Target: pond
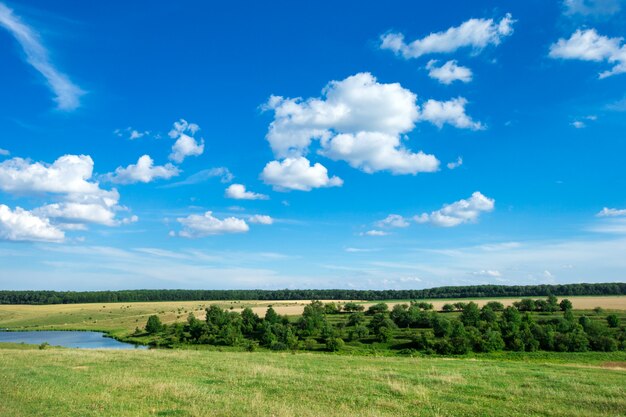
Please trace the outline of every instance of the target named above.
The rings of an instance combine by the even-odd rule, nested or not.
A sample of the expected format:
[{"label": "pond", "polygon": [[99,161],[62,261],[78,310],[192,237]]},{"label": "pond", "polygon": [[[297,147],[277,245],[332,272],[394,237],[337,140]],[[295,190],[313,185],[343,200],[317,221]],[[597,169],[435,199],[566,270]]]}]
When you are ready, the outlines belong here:
[{"label": "pond", "polygon": [[101,349],[99,348],[114,349],[146,349],[146,346],[137,345],[121,342],[108,337],[104,333],[89,331],[0,331],[0,342],[35,344],[41,344],[47,341],[48,345],[75,348]]}]

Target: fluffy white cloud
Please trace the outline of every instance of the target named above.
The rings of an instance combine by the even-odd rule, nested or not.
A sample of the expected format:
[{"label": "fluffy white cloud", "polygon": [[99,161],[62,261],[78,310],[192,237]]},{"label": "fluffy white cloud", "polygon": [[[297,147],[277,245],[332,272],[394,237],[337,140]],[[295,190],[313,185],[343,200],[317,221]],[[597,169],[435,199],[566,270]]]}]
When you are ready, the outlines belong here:
[{"label": "fluffy white cloud", "polygon": [[229,198],[235,199],[250,200],[266,200],[269,198],[267,195],[256,193],[249,191],[247,191],[245,185],[241,184],[231,184],[225,191],[225,196]]},{"label": "fluffy white cloud", "polygon": [[9,156],[10,154],[11,153],[7,150],[0,148],[0,156]]},{"label": "fluffy white cloud", "polygon": [[[332,159],[346,161],[352,166],[368,173],[387,170],[395,174],[415,174],[419,172],[432,172],[438,169],[439,161],[432,155],[409,150],[402,142],[402,135],[414,129],[416,122],[431,120],[421,117],[416,95],[397,83],[384,84],[379,82],[370,73],[359,73],[340,81],[332,81],[323,89],[323,98],[295,99],[272,96],[264,108],[274,111],[274,120],[269,127],[267,139],[277,158],[305,156],[313,140],[319,140],[321,147],[319,153]],[[474,128],[480,126],[463,113],[466,120],[460,120],[454,125],[463,128]],[[463,112],[464,101],[460,107]],[[458,105],[451,110],[458,110]]]},{"label": "fluffy white cloud", "polygon": [[619,12],[621,8],[620,0],[564,0],[563,4],[564,6],[566,15],[572,15],[579,14],[585,16],[608,16]]},{"label": "fluffy white cloud", "polygon": [[21,158],[14,158],[0,163],[0,190],[19,195],[24,194],[41,193],[52,194],[61,199],[61,202],[47,205],[33,211],[39,216],[56,220],[62,223],[95,223],[113,226],[122,223],[126,220],[115,220],[116,212],[122,209],[118,204],[120,196],[116,189],[108,190],[101,189],[98,182],[91,181],[93,170],[93,160],[87,155],[66,155],[59,158],[52,164],[47,164],[39,162],[30,162]]},{"label": "fluffy white cloud", "polygon": [[273,220],[270,216],[266,215],[253,215],[248,218],[248,221],[251,223],[258,224],[269,225],[273,224]]},{"label": "fluffy white cloud", "polygon": [[56,242],[64,240],[64,232],[58,228],[50,224],[48,219],[39,217],[31,212],[18,207],[13,211],[6,205],[0,204],[0,239],[14,241],[45,241]]},{"label": "fluffy white cloud", "polygon": [[101,192],[97,182],[89,182],[93,172],[93,161],[89,155],[64,155],[56,160],[52,165],[37,162],[33,163],[21,158],[13,158],[0,163],[0,189],[4,191],[24,193],[32,192],[67,193],[78,193],[95,194]]},{"label": "fluffy white cloud", "polygon": [[598,34],[595,29],[591,29],[583,30],[579,29],[567,39],[560,39],[550,47],[549,56],[553,58],[570,59],[599,62],[605,61],[610,64],[615,65],[610,70],[604,71],[599,74],[599,78],[605,78],[614,75],[626,72],[626,45],[622,43],[623,38],[611,38]]},{"label": "fluffy white cloud", "polygon": [[468,84],[472,79],[472,71],[466,67],[457,65],[457,60],[450,60],[441,66],[437,66],[438,60],[430,60],[425,67],[429,70],[429,77],[438,80],[440,83],[448,85],[455,81],[461,81]]},{"label": "fluffy white cloud", "polygon": [[459,156],[456,161],[452,162],[450,162],[447,164],[447,168],[451,170],[455,169],[463,165],[463,161],[462,157]]},{"label": "fluffy white cloud", "polygon": [[449,124],[455,127],[474,130],[482,130],[486,127],[481,123],[475,121],[465,113],[465,108],[467,101],[464,97],[459,97],[448,101],[439,101],[431,99],[424,104],[422,110],[421,119],[428,121],[440,128],[445,124]]},{"label": "fluffy white cloud", "polygon": [[470,47],[477,51],[481,50],[490,45],[499,45],[503,38],[513,33],[513,20],[511,14],[507,14],[499,22],[492,19],[470,19],[457,27],[452,27],[443,32],[432,33],[425,37],[407,44],[404,40],[404,35],[400,33],[389,33],[381,36],[381,48],[390,50],[406,59],[417,58],[426,54],[439,53],[451,53],[461,48]]},{"label": "fluffy white cloud", "polygon": [[572,126],[577,129],[581,129],[586,127],[586,124],[583,122],[578,120],[571,123]]},{"label": "fluffy white cloud", "polygon": [[376,222],[376,226],[380,228],[389,227],[401,228],[408,227],[409,223],[403,216],[395,214],[390,214],[384,219]]},{"label": "fluffy white cloud", "polygon": [[213,216],[212,211],[208,211],[201,215],[194,214],[183,218],[177,218],[177,221],[183,225],[183,230],[177,234],[182,237],[192,238],[231,233],[243,233],[249,231],[249,226],[244,220],[234,217],[228,217],[222,220]]},{"label": "fluffy white cloud", "polygon": [[309,191],[314,188],[341,186],[343,184],[343,180],[336,176],[329,177],[327,169],[319,163],[311,165],[309,160],[303,156],[296,158],[287,158],[282,161],[271,161],[266,165],[261,174],[261,179],[266,183],[272,185],[275,190],[280,191],[292,190]]},{"label": "fluffy white cloud", "polygon": [[163,166],[154,166],[154,160],[148,155],[143,155],[138,159],[137,164],[131,164],[126,167],[119,167],[112,173],[106,174],[105,177],[112,182],[122,184],[128,184],[140,182],[147,183],[157,179],[167,179],[179,175],[180,171],[179,169],[170,163]]},{"label": "fluffy white cloud", "polygon": [[174,122],[173,127],[168,134],[170,138],[177,140],[172,147],[172,151],[168,158],[178,163],[182,163],[187,156],[196,156],[201,155],[204,151],[204,142],[203,138],[198,141],[193,137],[200,129],[198,125],[193,123],[188,123],[185,119],[180,119],[178,122]]},{"label": "fluffy white cloud", "polygon": [[390,171],[394,174],[414,174],[422,172],[433,172],[438,170],[439,162],[435,156],[427,154],[421,151],[414,153],[402,146],[400,136],[376,132],[359,132],[355,134],[344,133],[322,141],[322,147],[321,154],[333,160],[343,160],[353,167],[368,173],[386,170]]},{"label": "fluffy white cloud", "polygon": [[613,217],[626,216],[626,209],[618,209],[605,207],[596,215],[599,217]]},{"label": "fluffy white cloud", "polygon": [[450,204],[444,205],[442,209],[429,213],[424,213],[413,218],[418,223],[429,223],[441,227],[452,227],[465,223],[478,221],[477,220],[481,213],[493,211],[495,204],[495,200],[489,198],[478,192],[474,192],[469,199],[462,199]]},{"label": "fluffy white cloud", "polygon": [[49,59],[49,53],[40,41],[39,35],[30,27],[23,23],[19,17],[15,15],[11,9],[0,3],[0,26],[6,29],[15,38],[22,48],[28,63],[34,67],[46,80],[50,88],[56,96],[55,99],[60,110],[73,110],[80,106],[80,96],[85,94],[79,87],[72,83],[66,75],[58,71]]}]

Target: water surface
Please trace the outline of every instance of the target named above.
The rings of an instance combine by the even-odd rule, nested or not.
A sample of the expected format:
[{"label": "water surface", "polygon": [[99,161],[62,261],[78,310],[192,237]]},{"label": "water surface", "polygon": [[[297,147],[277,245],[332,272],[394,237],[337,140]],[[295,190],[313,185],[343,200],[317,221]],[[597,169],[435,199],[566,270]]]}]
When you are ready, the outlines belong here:
[{"label": "water surface", "polygon": [[47,341],[48,345],[75,348],[81,348],[94,349],[98,348],[117,349],[145,349],[146,346],[135,345],[118,341],[109,337],[105,337],[105,333],[89,331],[0,331],[0,342],[4,342],[34,344],[41,344]]}]

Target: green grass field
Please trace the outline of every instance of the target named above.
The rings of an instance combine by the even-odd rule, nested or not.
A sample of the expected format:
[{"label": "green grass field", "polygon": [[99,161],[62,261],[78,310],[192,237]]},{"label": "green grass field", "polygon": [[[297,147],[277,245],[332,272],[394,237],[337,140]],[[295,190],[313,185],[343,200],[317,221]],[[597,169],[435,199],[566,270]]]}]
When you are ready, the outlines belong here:
[{"label": "green grass field", "polygon": [[500,355],[458,359],[440,358],[391,358],[302,353],[298,354],[265,352],[245,353],[181,350],[121,351],[62,349],[39,349],[7,344],[0,346],[0,368],[3,372],[0,387],[0,416],[243,416],[461,416],[626,416],[626,353],[613,353]]}]

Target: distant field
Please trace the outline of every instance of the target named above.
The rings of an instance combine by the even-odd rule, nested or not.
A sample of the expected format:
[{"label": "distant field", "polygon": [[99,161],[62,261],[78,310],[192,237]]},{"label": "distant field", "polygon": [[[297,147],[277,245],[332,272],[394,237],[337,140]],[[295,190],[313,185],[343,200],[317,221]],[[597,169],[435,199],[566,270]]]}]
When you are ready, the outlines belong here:
[{"label": "distant field", "polygon": [[[149,315],[157,314],[165,324],[184,320],[191,311],[199,318],[204,318],[204,309],[211,304],[215,304],[238,311],[249,306],[262,317],[270,304],[280,315],[300,315],[308,301],[187,301],[185,302],[144,302],[95,304],[21,305],[0,305],[0,328],[19,329],[53,329],[98,330],[107,331],[120,336],[132,331],[137,327],[143,327]],[[590,310],[598,306],[611,310],[626,310],[626,296],[582,296],[578,297],[567,297],[573,302],[574,310]],[[521,298],[483,298],[485,299],[426,300],[433,304],[436,309],[440,309],[444,304],[457,301],[474,301],[480,305],[496,300],[508,305]],[[391,308],[395,303],[403,303],[409,301],[387,301]],[[360,301],[366,307],[374,303]],[[343,302],[341,299],[333,302]]]},{"label": "distant field", "polygon": [[266,352],[247,353],[176,350],[132,351],[95,351],[71,349],[27,349],[18,345],[0,345],[0,367],[3,379],[0,385],[0,415],[13,417],[102,416],[266,416],[522,416],[626,416],[626,353],[545,354],[524,354],[524,361],[514,360],[515,356],[502,355],[505,360],[466,358],[357,357],[327,354],[297,354]]}]

